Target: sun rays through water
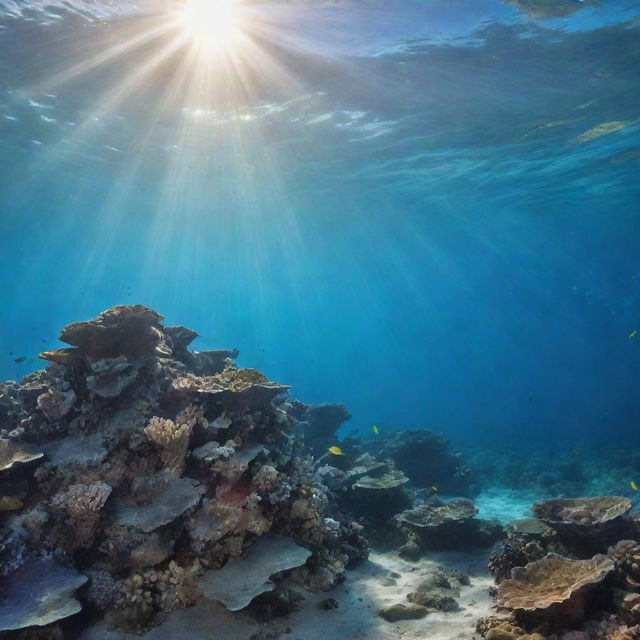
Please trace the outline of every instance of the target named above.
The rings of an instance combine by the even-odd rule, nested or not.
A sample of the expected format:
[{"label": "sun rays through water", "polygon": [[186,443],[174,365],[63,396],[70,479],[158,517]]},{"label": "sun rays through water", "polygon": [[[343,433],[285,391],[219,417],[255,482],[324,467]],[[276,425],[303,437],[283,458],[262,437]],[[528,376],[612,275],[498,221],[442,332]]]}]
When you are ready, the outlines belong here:
[{"label": "sun rays through water", "polygon": [[[310,90],[299,74],[307,59],[318,65],[317,43],[308,42],[294,29],[287,29],[299,8],[231,0],[186,0],[147,14],[126,16],[89,25],[70,54],[56,57],[55,67],[43,64],[40,77],[24,88],[29,96],[72,94],[81,88],[86,106],[74,126],[40,152],[30,178],[34,184],[77,164],[89,148],[103,148],[110,122],[119,121],[130,130],[123,144],[106,151],[117,158],[106,177],[103,169],[96,168],[94,179],[111,183],[97,208],[86,213],[85,235],[100,241],[88,243],[77,266],[92,281],[108,278],[118,246],[138,236],[139,279],[152,289],[155,275],[169,258],[174,266],[171,285],[177,298],[186,296],[184,281],[206,289],[206,273],[216,272],[219,278],[242,272],[258,293],[269,288],[262,278],[275,260],[294,297],[300,285],[285,267],[308,253],[299,233],[296,204],[288,190],[285,175],[295,159],[270,129],[265,113],[304,98]],[[58,220],[70,238],[77,233],[78,219]],[[288,138],[299,137],[300,124],[292,123]],[[145,211],[143,221],[135,207],[146,195],[149,199],[138,208]],[[322,145],[309,150],[314,157],[323,157]],[[198,292],[192,287],[189,295],[197,299]]]}]

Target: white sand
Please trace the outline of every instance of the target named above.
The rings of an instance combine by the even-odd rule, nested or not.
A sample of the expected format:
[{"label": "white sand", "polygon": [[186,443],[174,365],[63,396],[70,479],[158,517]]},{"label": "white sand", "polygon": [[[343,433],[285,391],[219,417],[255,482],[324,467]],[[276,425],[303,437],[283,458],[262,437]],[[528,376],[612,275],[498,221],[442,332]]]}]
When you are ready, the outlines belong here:
[{"label": "white sand", "polygon": [[[489,553],[473,554],[449,553],[429,554],[429,558],[413,563],[405,562],[394,553],[372,553],[369,561],[350,571],[348,581],[331,592],[322,594],[307,594],[303,609],[290,615],[286,622],[291,626],[291,633],[282,637],[294,640],[363,640],[411,639],[448,640],[459,639],[469,640],[474,637],[475,621],[480,617],[493,614],[493,601],[489,595],[489,588],[493,583],[486,569]],[[409,604],[406,597],[436,565],[458,569],[471,576],[471,586],[461,588],[459,610],[451,612],[432,612],[422,619],[388,623],[378,616],[377,612],[381,607],[397,603]],[[326,611],[319,608],[318,603],[327,597],[336,598],[340,608]],[[393,585],[389,579],[391,572],[402,574]]]},{"label": "white sand", "polygon": [[514,520],[532,517],[531,506],[535,502],[544,498],[540,492],[534,492],[508,489],[503,487],[485,489],[473,500],[479,509],[479,518],[500,521],[503,525]]}]

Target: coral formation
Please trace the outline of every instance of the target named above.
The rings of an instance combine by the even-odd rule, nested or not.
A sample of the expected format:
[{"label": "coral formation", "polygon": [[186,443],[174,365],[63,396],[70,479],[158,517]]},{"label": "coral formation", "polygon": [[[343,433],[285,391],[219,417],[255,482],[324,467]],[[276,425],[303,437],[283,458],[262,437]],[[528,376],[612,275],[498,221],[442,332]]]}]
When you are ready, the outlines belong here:
[{"label": "coral formation", "polygon": [[416,587],[415,591],[408,594],[407,597],[410,602],[443,611],[451,611],[458,607],[456,598],[460,595],[459,585],[465,584],[468,585],[469,581],[468,577],[463,575],[452,575],[439,568],[432,572]]},{"label": "coral formation", "polygon": [[600,584],[614,568],[614,562],[606,556],[599,554],[588,560],[575,560],[551,553],[543,558],[528,564],[516,572],[512,572],[512,577],[501,582],[498,588],[498,606],[515,612],[516,618],[525,621],[544,621],[565,625],[583,620],[585,615],[584,604],[584,596],[588,588]]},{"label": "coral formation", "polygon": [[230,561],[220,570],[207,571],[198,581],[197,586],[206,596],[220,602],[230,611],[237,611],[246,607],[257,596],[273,589],[275,585],[270,579],[273,575],[302,565],[312,555],[309,550],[297,545],[289,538],[268,533],[260,539],[240,557]]},{"label": "coral formation", "polygon": [[[497,584],[497,603],[500,608],[512,612],[508,618],[491,617],[478,620],[477,632],[486,638],[526,638],[534,636],[548,640],[627,640],[635,637],[640,620],[640,546],[636,521],[629,514],[631,504],[629,499],[613,496],[590,498],[564,498],[537,502],[532,509],[539,521],[521,520],[512,522],[508,528],[508,536],[499,549],[492,554],[489,566]],[[606,541],[614,541],[605,554],[591,552],[602,549]]]},{"label": "coral formation", "polygon": [[143,430],[147,437],[157,450],[160,460],[162,469],[175,476],[181,477],[188,449],[191,428],[189,423],[177,424],[169,419],[164,419],[154,416]]},{"label": "coral formation", "polygon": [[7,439],[0,438],[0,471],[10,470],[16,466],[34,461],[42,458],[44,454],[33,447],[25,443]]},{"label": "coral formation", "polygon": [[86,582],[87,578],[72,569],[58,566],[47,560],[32,559],[0,583],[0,631],[9,631],[36,626],[41,627],[70,616],[80,611],[81,603],[73,597],[74,592]]},{"label": "coral formation", "polygon": [[325,403],[310,405],[300,414],[300,426],[304,434],[305,444],[314,455],[323,455],[329,447],[335,444],[337,439],[336,433],[340,426],[352,417],[343,404]]},{"label": "coral formation", "polygon": [[476,518],[478,510],[472,501],[466,498],[455,499],[447,503],[433,496],[428,502],[420,504],[395,516],[399,526],[406,530],[423,549],[461,549],[488,546],[501,537],[503,532],[502,528],[499,524],[485,521]]},{"label": "coral formation", "polygon": [[[296,582],[310,589],[328,589],[345,578],[345,567],[367,556],[368,548],[360,525],[352,521],[327,498],[332,489],[316,479],[316,464],[307,454],[297,426],[302,405],[282,396],[289,387],[270,381],[258,371],[235,367],[236,351],[191,352],[187,348],[196,333],[182,327],[163,327],[161,315],[140,305],[113,307],[92,320],[65,326],[60,338],[72,346],[42,354],[52,365],[17,382],[1,385],[0,466],[7,510],[0,524],[0,573],[3,577],[0,616],[4,630],[47,624],[78,613],[82,606],[118,629],[140,633],[161,622],[168,613],[199,603],[205,590],[233,608],[245,607],[252,598],[240,593],[248,584],[258,594],[275,588],[274,599],[285,598],[270,577],[286,570]],[[320,476],[332,487],[342,472],[328,465]],[[238,565],[245,580],[232,599],[233,572]],[[73,598],[74,590],[88,581],[88,585]],[[42,594],[32,602],[24,594]]]},{"label": "coral formation", "polygon": [[378,615],[388,622],[396,622],[402,620],[410,620],[424,618],[428,613],[428,609],[424,606],[417,604],[406,605],[399,603],[381,608],[378,612]]},{"label": "coral formation", "polygon": [[608,546],[628,534],[634,525],[628,515],[633,505],[628,498],[612,496],[590,498],[563,498],[547,500],[535,503],[532,509],[535,516],[558,533],[564,542],[586,557],[598,552],[605,552]]},{"label": "coral formation", "polygon": [[420,429],[422,430],[398,430],[384,437],[381,443],[377,443],[377,448],[382,450],[384,457],[393,459],[397,467],[407,475],[412,485],[416,487],[430,487],[435,484],[442,490],[470,497],[477,492],[473,486],[473,473],[460,454],[452,453],[448,442],[441,433]]},{"label": "coral formation", "polygon": [[525,566],[529,563],[542,558],[546,554],[543,546],[536,540],[522,533],[511,532],[503,542],[499,551],[495,551],[491,554],[488,567],[495,580],[498,584],[503,580],[511,576],[512,569]]}]

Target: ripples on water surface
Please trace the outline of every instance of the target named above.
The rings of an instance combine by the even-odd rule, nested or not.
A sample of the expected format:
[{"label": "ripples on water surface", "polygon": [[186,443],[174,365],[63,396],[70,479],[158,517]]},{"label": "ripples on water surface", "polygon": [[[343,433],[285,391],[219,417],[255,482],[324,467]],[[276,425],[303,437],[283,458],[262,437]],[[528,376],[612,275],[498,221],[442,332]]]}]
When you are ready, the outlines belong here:
[{"label": "ripples on water surface", "polygon": [[291,385],[302,400],[347,401],[357,426],[372,424],[436,427],[469,439],[481,433],[500,439],[524,428],[544,438],[556,432],[615,432],[623,441],[638,425],[637,377],[640,342],[627,338],[640,322],[638,188],[640,113],[640,1],[434,0],[391,2],[259,2],[245,5],[249,46],[223,62],[204,61],[169,23],[178,5],[159,2],[20,2],[0,0],[1,264],[4,303],[0,311],[3,379],[27,373],[64,323],[90,317],[114,303],[141,302],[204,333],[198,346],[240,346],[241,361]]}]

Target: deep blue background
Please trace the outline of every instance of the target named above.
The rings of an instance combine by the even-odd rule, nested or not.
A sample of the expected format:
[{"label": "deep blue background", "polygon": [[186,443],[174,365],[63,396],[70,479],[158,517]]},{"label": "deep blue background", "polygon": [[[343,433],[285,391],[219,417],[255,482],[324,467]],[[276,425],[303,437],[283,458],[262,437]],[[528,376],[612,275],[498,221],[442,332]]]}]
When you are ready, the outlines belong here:
[{"label": "deep blue background", "polygon": [[[151,127],[149,116],[166,86],[156,78],[104,112],[102,94],[136,58],[83,75],[60,90],[31,83],[81,55],[89,35],[79,32],[72,48],[65,39],[65,23],[38,32],[38,54],[30,61],[14,47],[28,27],[12,17],[0,40],[4,75],[1,104],[0,219],[0,378],[17,378],[38,366],[36,353],[57,346],[55,339],[64,323],[89,318],[113,304],[142,303],[202,333],[195,348],[240,348],[240,365],[256,367],[292,388],[300,400],[346,402],[354,417],[348,428],[434,427],[459,441],[514,442],[514,447],[554,439],[564,446],[590,439],[617,440],[625,447],[640,446],[639,337],[628,338],[640,325],[640,151],[640,42],[638,28],[623,21],[640,13],[637,3],[611,3],[600,9],[588,7],[566,20],[538,21],[496,0],[489,16],[450,11],[441,26],[462,39],[401,41],[407,30],[441,8],[409,6],[415,14],[377,34],[362,32],[350,48],[327,27],[331,56],[314,51],[278,54],[297,81],[289,86],[262,85],[241,101],[246,120],[192,113],[196,105],[173,102]],[[578,137],[598,124],[623,121],[620,130],[584,143]],[[369,9],[346,7],[341,25],[362,25]],[[368,51],[377,41],[384,56]],[[158,78],[171,77],[171,64]]]}]

